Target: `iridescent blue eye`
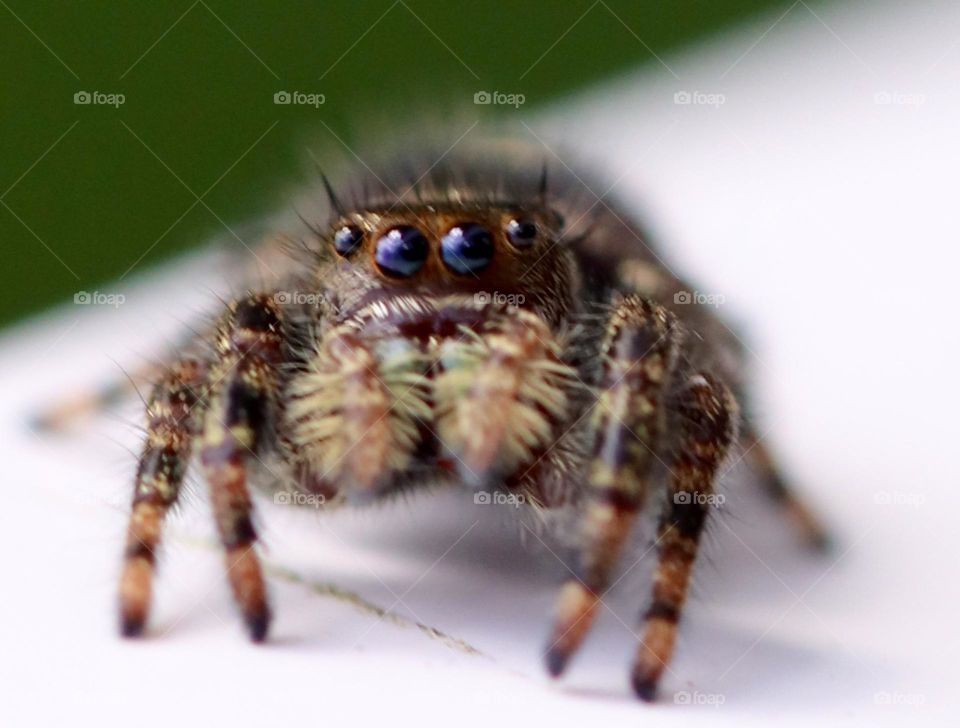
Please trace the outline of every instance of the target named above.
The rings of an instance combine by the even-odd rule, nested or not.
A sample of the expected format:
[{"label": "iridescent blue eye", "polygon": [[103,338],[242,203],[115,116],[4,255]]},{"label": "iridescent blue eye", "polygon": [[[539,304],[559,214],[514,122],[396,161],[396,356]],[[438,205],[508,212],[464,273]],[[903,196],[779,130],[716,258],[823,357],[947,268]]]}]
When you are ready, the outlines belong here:
[{"label": "iridescent blue eye", "polygon": [[364,235],[362,230],[358,227],[353,225],[347,225],[338,229],[334,235],[334,247],[337,253],[342,256],[346,256],[352,253],[359,248],[362,243]]},{"label": "iridescent blue eye", "polygon": [[536,240],[537,234],[537,227],[534,222],[521,218],[514,218],[508,223],[506,229],[508,238],[513,246],[521,249],[531,247]]},{"label": "iridescent blue eye", "polygon": [[389,230],[377,241],[375,255],[376,262],[382,271],[388,275],[396,277],[408,277],[413,275],[421,268],[429,253],[429,243],[419,230],[411,226],[399,226]]},{"label": "iridescent blue eye", "polygon": [[450,269],[457,273],[462,274],[474,273],[486,267],[491,262],[494,251],[494,244],[493,237],[487,229],[480,225],[468,222],[458,224],[450,229],[441,241],[441,255],[444,262]]}]

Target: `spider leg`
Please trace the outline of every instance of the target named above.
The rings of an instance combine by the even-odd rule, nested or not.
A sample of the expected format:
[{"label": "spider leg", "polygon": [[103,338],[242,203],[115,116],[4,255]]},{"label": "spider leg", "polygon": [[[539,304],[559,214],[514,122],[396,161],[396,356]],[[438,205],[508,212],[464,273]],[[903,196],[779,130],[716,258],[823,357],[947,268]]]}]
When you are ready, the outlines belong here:
[{"label": "spider leg", "polygon": [[[30,425],[38,431],[49,432],[62,432],[70,429],[88,417],[107,412],[138,392],[141,386],[147,389],[159,380],[181,357],[183,351],[205,358],[207,351],[195,351],[197,344],[206,342],[211,333],[208,318],[204,315],[198,315],[184,322],[187,333],[173,342],[171,348],[175,355],[160,355],[157,360],[136,366],[98,387],[67,393],[52,406],[39,408],[30,418]],[[267,236],[257,244],[254,256],[238,253],[231,244],[216,248],[216,256],[222,269],[218,276],[243,282],[262,289],[271,285],[271,281],[281,280],[294,259],[288,251],[296,245],[284,236]]]},{"label": "spider leg", "polygon": [[167,361],[160,363],[148,363],[136,368],[126,376],[118,377],[101,388],[68,396],[54,406],[42,409],[32,415],[30,423],[37,430],[47,432],[61,432],[67,430],[75,423],[91,415],[107,411],[135,393],[141,383],[157,382],[174,362]]},{"label": "spider leg", "polygon": [[211,392],[211,405],[206,415],[200,458],[209,488],[211,502],[220,540],[225,550],[228,581],[253,641],[262,641],[267,633],[270,616],[262,570],[254,548],[256,534],[252,521],[252,505],[247,484],[247,463],[261,452],[276,425],[276,367],[282,361],[284,344],[280,316],[276,304],[269,296],[251,295],[233,304],[218,338],[219,361],[212,378],[217,384],[217,391]]},{"label": "spider leg", "polygon": [[165,515],[178,498],[202,416],[205,367],[194,360],[183,360],[173,365],[152,394],[147,410],[147,439],[140,459],[127,535],[119,589],[120,630],[124,636],[135,636],[141,633],[146,621],[150,603],[155,562]]},{"label": "spider leg", "polygon": [[591,430],[595,435],[592,459],[587,469],[589,483],[582,525],[580,555],[575,576],[562,587],[546,658],[548,671],[558,677],[586,635],[636,516],[643,503],[656,462],[664,416],[664,397],[670,381],[682,335],[673,318],[661,307],[634,294],[622,300],[610,317],[604,346],[600,402],[593,408]]},{"label": "spider leg", "polygon": [[558,424],[563,421],[569,407],[571,390],[576,381],[573,369],[560,360],[560,343],[543,320],[531,311],[513,308],[491,308],[479,331],[465,330],[463,337],[446,341],[440,352],[441,370],[435,381],[437,435],[443,450],[456,464],[461,478],[471,485],[482,487],[501,482],[505,477],[533,459],[554,441]]},{"label": "spider leg", "polygon": [[717,472],[736,437],[738,410],[735,400],[727,387],[713,376],[705,373],[695,373],[688,377],[677,394],[676,408],[679,439],[676,454],[671,463],[668,493],[670,498],[661,516],[658,531],[658,560],[655,571],[652,602],[645,615],[643,638],[635,660],[632,675],[633,688],[641,699],[649,701],[655,698],[658,681],[673,651],[677,624],[686,595],[694,562],[707,516]]},{"label": "spider leg", "polygon": [[802,498],[793,489],[789,483],[782,475],[771,453],[752,426],[745,424],[742,438],[746,452],[745,457],[756,474],[761,491],[772,501],[795,527],[803,543],[814,551],[825,552],[829,550],[831,543],[828,531]]},{"label": "spider leg", "polygon": [[394,335],[364,335],[351,326],[343,325],[330,331],[322,340],[307,369],[292,380],[289,387],[290,399],[286,408],[284,429],[301,464],[302,480],[310,490],[332,495],[340,491],[355,499],[368,500],[385,486],[393,473],[405,470],[412,460],[422,439],[421,423],[431,420],[430,383],[425,375],[426,359],[419,346],[402,337]]}]

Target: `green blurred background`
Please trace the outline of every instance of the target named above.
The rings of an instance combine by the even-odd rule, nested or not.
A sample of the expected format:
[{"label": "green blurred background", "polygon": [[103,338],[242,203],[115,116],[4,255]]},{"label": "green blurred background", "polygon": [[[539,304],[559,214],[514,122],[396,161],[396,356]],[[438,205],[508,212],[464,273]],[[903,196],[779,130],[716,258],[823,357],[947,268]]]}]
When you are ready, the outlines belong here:
[{"label": "green blurred background", "polygon": [[[0,131],[0,324],[151,265],[225,230],[218,218],[231,224],[276,206],[278,192],[303,175],[306,139],[340,136],[348,145],[368,119],[409,126],[416,108],[467,106],[479,89],[526,95],[525,113],[563,94],[641,63],[652,63],[683,44],[765,11],[775,18],[791,4],[782,0],[691,0],[672,2],[641,0],[520,0],[512,2],[453,2],[438,0],[245,1],[111,2],[0,0],[2,127]],[[325,94],[326,102],[320,107],[273,104],[274,93],[283,90]],[[78,91],[125,95],[122,106],[73,103]]]}]

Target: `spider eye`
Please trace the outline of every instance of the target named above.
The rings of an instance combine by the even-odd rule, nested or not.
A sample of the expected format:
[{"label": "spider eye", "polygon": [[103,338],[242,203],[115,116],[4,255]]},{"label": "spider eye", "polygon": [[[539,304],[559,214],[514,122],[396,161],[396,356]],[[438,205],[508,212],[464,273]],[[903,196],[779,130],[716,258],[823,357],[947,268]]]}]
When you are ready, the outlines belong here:
[{"label": "spider eye", "polygon": [[515,218],[510,220],[506,227],[507,236],[513,246],[520,249],[530,248],[533,245],[537,237],[537,227],[534,222],[523,218]]},{"label": "spider eye", "polygon": [[334,235],[334,247],[337,253],[342,256],[348,256],[360,247],[365,233],[358,227],[353,225],[346,225],[338,229]]},{"label": "spider eye", "polygon": [[456,273],[463,274],[474,273],[486,267],[492,260],[494,249],[493,235],[484,227],[474,223],[458,223],[441,238],[441,256],[446,266]]},{"label": "spider eye", "polygon": [[427,257],[429,250],[429,245],[425,237],[417,228],[410,226],[399,226],[388,230],[376,243],[375,260],[382,271],[388,275],[403,278],[412,276],[421,268]]}]

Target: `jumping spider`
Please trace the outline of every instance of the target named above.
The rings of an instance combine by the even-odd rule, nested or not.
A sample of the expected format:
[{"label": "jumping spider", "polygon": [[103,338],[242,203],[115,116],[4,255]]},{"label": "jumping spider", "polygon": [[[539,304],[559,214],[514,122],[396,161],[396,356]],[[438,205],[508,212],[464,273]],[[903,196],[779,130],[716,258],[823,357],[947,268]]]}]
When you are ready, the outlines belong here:
[{"label": "jumping spider", "polygon": [[742,346],[711,308],[689,301],[690,287],[671,273],[627,215],[584,193],[579,176],[551,170],[522,153],[495,145],[443,158],[412,155],[376,174],[368,169],[336,191],[327,183],[297,227],[264,243],[263,256],[283,244],[294,252],[282,275],[228,304],[211,331],[185,346],[180,361],[166,363],[147,407],[147,435],[137,475],[119,592],[121,631],[126,636],[141,635],[147,619],[154,568],[165,515],[177,500],[192,455],[199,454],[235,600],[253,641],[266,639],[270,610],[251,515],[248,479],[271,491],[322,495],[327,505],[376,499],[428,485],[514,492],[545,518],[558,511],[576,513],[577,576],[563,585],[545,659],[550,674],[560,676],[586,634],[636,518],[650,500],[658,507],[657,562],[631,682],[639,698],[653,700],[673,643],[718,472],[736,446],[744,449],[763,486],[812,544],[823,544],[823,533],[802,503],[788,490],[739,402],[745,402]]}]

